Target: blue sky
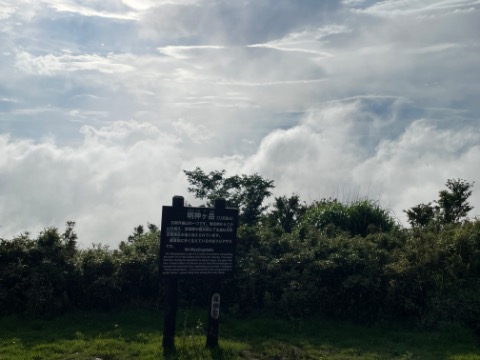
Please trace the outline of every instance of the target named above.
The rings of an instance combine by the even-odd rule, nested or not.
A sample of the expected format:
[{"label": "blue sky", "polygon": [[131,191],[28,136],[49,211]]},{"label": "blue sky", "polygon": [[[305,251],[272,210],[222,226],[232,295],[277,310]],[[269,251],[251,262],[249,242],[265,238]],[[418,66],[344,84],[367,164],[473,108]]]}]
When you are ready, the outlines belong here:
[{"label": "blue sky", "polygon": [[[379,201],[406,225],[402,210],[435,199],[449,177],[478,182],[480,175],[480,69],[480,1],[474,0],[346,0],[342,1],[246,0],[227,1],[213,0],[0,0],[0,237],[8,238],[28,230],[34,233],[48,226],[62,226],[68,220],[76,221],[81,244],[101,243],[114,247],[139,224],[160,223],[162,205],[170,204],[173,194],[184,195],[192,203],[182,169],[226,169],[229,174],[256,173],[275,181],[277,195],[297,193],[307,202],[330,196],[347,202],[365,196]],[[474,188],[472,217],[480,214],[480,190]]]}]

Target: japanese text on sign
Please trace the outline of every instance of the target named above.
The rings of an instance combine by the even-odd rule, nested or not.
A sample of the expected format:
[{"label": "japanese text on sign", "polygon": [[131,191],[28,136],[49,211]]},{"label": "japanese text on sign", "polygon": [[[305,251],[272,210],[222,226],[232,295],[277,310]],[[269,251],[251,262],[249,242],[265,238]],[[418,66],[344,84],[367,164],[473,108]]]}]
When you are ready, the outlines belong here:
[{"label": "japanese text on sign", "polygon": [[163,206],[160,258],[161,266],[161,272],[163,276],[232,276],[234,259],[234,249],[238,216],[238,211],[233,209],[201,208],[178,208]]}]

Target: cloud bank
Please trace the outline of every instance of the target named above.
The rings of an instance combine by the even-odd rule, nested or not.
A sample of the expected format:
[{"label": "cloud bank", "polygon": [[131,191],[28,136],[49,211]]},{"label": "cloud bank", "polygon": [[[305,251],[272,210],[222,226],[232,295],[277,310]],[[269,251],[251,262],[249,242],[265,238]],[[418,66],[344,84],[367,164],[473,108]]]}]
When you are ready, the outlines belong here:
[{"label": "cloud bank", "polygon": [[[307,201],[333,196],[346,201],[365,196],[379,200],[404,222],[402,210],[434,199],[448,178],[461,178],[478,183],[480,91],[479,50],[480,2],[472,0],[423,1],[299,1],[135,0],[112,1],[50,0],[2,0],[0,6],[0,237],[10,237],[28,229],[33,232],[47,226],[62,226],[66,220],[77,221],[80,240],[86,246],[95,241],[114,246],[129,235],[133,227],[148,221],[159,225],[162,205],[169,204],[174,194],[186,194],[187,183],[182,170],[200,166],[206,170],[225,169],[230,173],[256,173],[276,181],[276,195],[297,193]],[[479,191],[474,188],[472,216],[480,214]]]}]

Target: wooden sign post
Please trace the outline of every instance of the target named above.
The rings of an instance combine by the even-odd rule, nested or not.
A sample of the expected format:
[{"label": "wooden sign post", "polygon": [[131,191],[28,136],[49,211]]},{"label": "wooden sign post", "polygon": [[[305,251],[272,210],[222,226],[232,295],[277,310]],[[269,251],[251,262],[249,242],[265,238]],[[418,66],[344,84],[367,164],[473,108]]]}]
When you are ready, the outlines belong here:
[{"label": "wooden sign post", "polygon": [[163,343],[164,349],[174,349],[175,325],[177,306],[178,279],[208,279],[211,290],[207,335],[207,346],[214,347],[218,345],[218,338],[221,278],[233,277],[236,236],[236,232],[238,225],[238,210],[226,208],[226,199],[216,199],[214,208],[204,208],[184,207],[184,199],[180,196],[175,196],[172,201],[172,206],[163,206],[162,216],[160,252],[160,274],[167,282],[167,312],[165,317]]}]

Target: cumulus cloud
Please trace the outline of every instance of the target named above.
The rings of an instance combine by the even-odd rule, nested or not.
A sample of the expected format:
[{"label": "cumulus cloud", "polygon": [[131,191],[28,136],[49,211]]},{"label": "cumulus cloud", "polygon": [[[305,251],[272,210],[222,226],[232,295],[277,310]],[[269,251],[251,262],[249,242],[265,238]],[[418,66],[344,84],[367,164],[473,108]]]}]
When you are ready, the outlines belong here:
[{"label": "cumulus cloud", "polygon": [[[378,147],[375,155],[355,168],[354,172],[358,181],[365,183],[369,181],[372,187],[386,195],[385,197],[401,216],[400,209],[406,209],[419,203],[427,203],[437,198],[439,190],[444,188],[444,184],[448,178],[461,178],[473,183],[480,176],[480,172],[476,165],[480,159],[480,132],[477,127],[468,126],[461,129],[447,129],[439,127],[433,120],[420,119],[413,122],[400,137],[394,140],[382,141]],[[476,209],[472,215],[479,214],[480,196],[475,190],[472,199]]]},{"label": "cumulus cloud", "polygon": [[[393,103],[385,105],[390,114],[377,113],[374,109],[379,100],[364,99],[331,104],[313,111],[298,125],[290,129],[274,131],[263,140],[258,152],[246,161],[243,169],[251,172],[256,171],[276,180],[278,194],[296,193],[311,201],[326,197],[334,197],[344,201],[352,201],[359,197],[367,197],[380,200],[382,204],[393,211],[400,220],[405,221],[403,211],[419,203],[433,201],[448,178],[462,178],[472,182],[479,178],[480,171],[476,165],[480,159],[480,130],[473,125],[458,129],[444,128],[437,119],[407,118],[403,128],[391,132],[392,118],[402,110]],[[480,210],[480,197],[478,193],[472,197],[474,207]]]},{"label": "cumulus cloud", "polygon": [[194,143],[199,144],[205,143],[211,139],[213,135],[211,130],[203,125],[197,125],[193,123],[188,122],[184,120],[180,119],[180,120],[174,122],[173,124],[180,134],[185,135],[188,139]]},{"label": "cumulus cloud", "polygon": [[[309,202],[325,197],[336,197],[344,201],[351,201],[364,196],[380,201],[404,221],[402,210],[423,202],[434,200],[447,178],[463,178],[472,182],[480,176],[480,171],[476,165],[480,160],[480,131],[474,125],[452,130],[436,119],[410,116],[400,128],[392,132],[395,117],[411,105],[398,99],[366,98],[334,102],[312,110],[295,126],[271,131],[252,155],[210,156],[185,151],[183,136],[195,138],[205,130],[205,141],[210,135],[207,130],[190,123],[180,120],[175,123],[179,136],[174,136],[151,124],[134,121],[119,121],[102,127],[86,126],[82,128],[83,141],[78,147],[59,146],[52,140],[35,141],[13,139],[5,135],[0,136],[0,150],[4,155],[0,160],[0,180],[2,191],[0,198],[0,218],[9,220],[0,227],[1,236],[7,237],[24,230],[37,231],[48,225],[62,226],[67,220],[75,220],[83,247],[95,241],[115,246],[129,234],[134,226],[148,222],[159,223],[162,205],[169,204],[174,194],[185,195],[190,202],[197,204],[186,192],[187,184],[182,170],[201,166],[204,170],[226,169],[229,174],[256,173],[275,181],[277,195],[296,193]],[[471,203],[480,209],[480,197],[475,193]]]},{"label": "cumulus cloud", "polygon": [[479,178],[473,165],[478,157],[478,134],[480,81],[478,28],[480,3],[473,0],[419,1],[311,0],[299,1],[133,0],[93,2],[80,0],[0,1],[0,132],[2,151],[0,178],[2,184],[0,211],[3,220],[0,235],[76,220],[85,242],[96,241],[114,244],[134,226],[154,220],[161,202],[168,203],[174,192],[185,193],[186,185],[181,170],[201,166],[208,170],[225,168],[230,174],[257,172],[276,181],[278,194],[299,193],[308,201],[329,195],[352,199],[358,193],[382,198],[397,210],[433,199],[447,178],[462,177],[471,182]]},{"label": "cumulus cloud", "polygon": [[0,236],[10,236],[21,231],[37,231],[46,226],[62,226],[68,220],[76,221],[83,246],[99,242],[109,245],[116,245],[128,235],[133,227],[148,221],[159,224],[162,204],[168,204],[172,195],[182,190],[182,179],[177,178],[181,171],[181,159],[177,138],[165,134],[150,124],[129,121],[114,123],[99,129],[83,127],[84,142],[76,148],[59,146],[52,141],[34,142],[30,140],[16,140],[4,135],[0,137],[1,158],[0,163],[1,200],[0,217],[9,220],[1,224]]},{"label": "cumulus cloud", "polygon": [[[263,139],[258,152],[249,159],[247,167],[255,171],[261,171],[271,178],[277,179],[279,188],[286,192],[304,192],[300,189],[321,193],[321,187],[327,187],[329,192],[333,189],[345,186],[352,181],[350,170],[361,158],[362,149],[356,147],[358,142],[355,138],[354,125],[357,107],[354,103],[343,106],[334,106],[326,108],[321,111],[313,111],[298,125],[286,130],[276,130]],[[315,196],[320,194],[309,194],[309,197]]]}]

